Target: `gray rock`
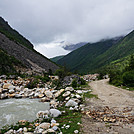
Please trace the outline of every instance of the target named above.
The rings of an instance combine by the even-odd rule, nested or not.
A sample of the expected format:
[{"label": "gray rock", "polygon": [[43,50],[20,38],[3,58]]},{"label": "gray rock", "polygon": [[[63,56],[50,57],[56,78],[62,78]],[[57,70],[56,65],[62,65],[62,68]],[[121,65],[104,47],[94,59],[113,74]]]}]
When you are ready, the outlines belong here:
[{"label": "gray rock", "polygon": [[70,106],[77,106],[79,104],[73,100],[70,99],[66,104],[65,106],[69,107]]},{"label": "gray rock", "polygon": [[18,94],[15,94],[15,98],[22,98],[22,95]]},{"label": "gray rock", "polygon": [[79,99],[75,98],[71,99],[77,103],[80,103],[81,101]]},{"label": "gray rock", "polygon": [[78,94],[74,95],[77,97],[75,98],[81,99],[82,97]]},{"label": "gray rock", "polygon": [[15,130],[11,129],[4,134],[13,134],[15,132],[13,131]]},{"label": "gray rock", "polygon": [[9,92],[11,94],[15,92],[15,90],[14,89],[10,89]]},{"label": "gray rock", "polygon": [[72,92],[68,91],[66,92],[61,96],[65,97],[69,96],[71,93]]},{"label": "gray rock", "polygon": [[59,110],[55,109],[50,109],[50,115],[53,117],[57,117],[62,114],[61,113]]},{"label": "gray rock", "polygon": [[58,128],[57,126],[53,126],[52,128],[55,132]]},{"label": "gray rock", "polygon": [[27,132],[28,130],[25,126],[23,129],[24,132]]},{"label": "gray rock", "polygon": [[30,96],[34,96],[34,94],[36,93],[32,92],[28,95]]},{"label": "gray rock", "polygon": [[0,89],[0,93],[2,93],[3,89],[1,87]]},{"label": "gray rock", "polygon": [[8,83],[4,83],[3,88],[4,89],[8,89],[10,85],[11,86],[14,86],[12,84]]},{"label": "gray rock", "polygon": [[19,133],[22,133],[23,129],[24,128],[20,128],[16,131]]},{"label": "gray rock", "polygon": [[52,129],[48,129],[47,132],[48,133],[54,133],[56,132]]},{"label": "gray rock", "polygon": [[52,123],[56,123],[56,120],[52,119],[51,122]]},{"label": "gray rock", "polygon": [[69,97],[65,98],[65,100],[67,101],[71,98]]},{"label": "gray rock", "polygon": [[6,79],[8,77],[6,75],[2,75],[1,74],[0,79]]},{"label": "gray rock", "polygon": [[52,92],[48,90],[49,91],[45,91],[45,95],[50,98],[54,97],[53,96]]},{"label": "gray rock", "polygon": [[84,92],[82,90],[78,90],[76,91],[78,94],[82,94]]},{"label": "gray rock", "polygon": [[70,107],[69,110],[74,110],[74,108]]},{"label": "gray rock", "polygon": [[66,86],[65,91],[74,91],[74,88],[72,87],[67,87]]},{"label": "gray rock", "polygon": [[15,86],[12,85],[7,88],[10,90],[14,89],[13,90],[16,88],[15,87]]},{"label": "gray rock", "polygon": [[75,130],[74,133],[77,134],[80,132],[77,130]]},{"label": "gray rock", "polygon": [[48,110],[44,111],[39,111],[36,115],[37,118],[43,118],[49,116],[49,114],[50,114]]},{"label": "gray rock", "polygon": [[34,97],[38,97],[39,95],[39,93],[35,93],[34,96]]},{"label": "gray rock", "polygon": [[2,94],[1,93],[0,98],[3,99],[7,98],[7,94],[5,93],[6,94]]},{"label": "gray rock", "polygon": [[45,122],[41,124],[37,127],[44,129],[49,129],[50,127],[50,123],[47,123]]},{"label": "gray rock", "polygon": [[20,95],[24,94],[24,91],[20,91],[19,95],[20,93]]},{"label": "gray rock", "polygon": [[3,89],[3,92],[8,92],[8,89]]}]

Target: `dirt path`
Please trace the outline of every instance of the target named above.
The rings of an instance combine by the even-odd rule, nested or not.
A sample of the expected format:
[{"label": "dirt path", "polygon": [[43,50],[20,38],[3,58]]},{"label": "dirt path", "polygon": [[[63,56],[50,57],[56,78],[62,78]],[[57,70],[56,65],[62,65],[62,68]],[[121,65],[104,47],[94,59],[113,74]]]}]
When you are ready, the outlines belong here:
[{"label": "dirt path", "polygon": [[[134,134],[134,93],[133,91],[129,91],[122,89],[118,88],[108,84],[108,79],[104,79],[106,80],[94,81],[88,84],[90,85],[90,86],[93,90],[92,94],[96,94],[98,97],[98,99],[93,98],[89,99],[86,100],[86,110],[87,112],[90,111],[88,114],[84,115],[82,119],[83,125],[83,133],[86,134],[109,134],[107,133],[116,134]],[[101,115],[100,113],[101,111]]]}]

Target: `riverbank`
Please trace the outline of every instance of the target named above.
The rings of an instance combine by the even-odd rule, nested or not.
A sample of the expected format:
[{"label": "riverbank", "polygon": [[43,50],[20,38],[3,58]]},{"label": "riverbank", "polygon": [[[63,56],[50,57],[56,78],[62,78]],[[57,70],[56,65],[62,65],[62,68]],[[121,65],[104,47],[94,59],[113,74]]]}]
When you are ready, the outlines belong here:
[{"label": "riverbank", "polygon": [[[45,87],[41,88],[37,88],[29,89],[24,87],[25,83],[27,83],[27,81],[23,82],[22,78],[20,82],[20,80],[1,80],[1,96],[8,95],[5,97],[1,99],[11,98],[9,97],[16,98],[16,93],[19,99],[20,98],[39,98],[42,103],[46,103],[46,102],[50,104],[50,108],[49,110],[39,111],[36,115],[37,119],[31,122],[27,120],[19,120],[17,124],[13,125],[6,126],[1,129],[1,133],[5,133],[9,134],[12,133],[51,133],[49,132],[55,133],[57,132],[61,134],[67,133],[69,134],[76,133],[80,133],[81,122],[81,118],[82,114],[81,113],[84,109],[83,101],[85,94],[90,92],[92,90],[86,89],[81,86],[79,88],[75,88],[75,89],[70,86],[65,87],[67,88],[62,89],[58,89],[52,88],[49,84],[45,84]],[[17,85],[20,84],[19,86]]]}]

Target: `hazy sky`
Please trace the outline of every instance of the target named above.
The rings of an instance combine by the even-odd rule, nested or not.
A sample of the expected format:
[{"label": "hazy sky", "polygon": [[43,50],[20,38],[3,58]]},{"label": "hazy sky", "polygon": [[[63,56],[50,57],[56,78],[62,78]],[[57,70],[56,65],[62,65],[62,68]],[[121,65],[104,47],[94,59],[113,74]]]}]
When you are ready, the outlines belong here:
[{"label": "hazy sky", "polygon": [[18,31],[32,42],[36,47],[49,45],[53,45],[53,42],[64,41],[62,40],[68,41],[74,43],[86,41],[89,42],[94,42],[104,38],[108,38],[126,34],[134,29],[134,10],[133,6],[134,4],[134,0],[0,0],[0,14],[4,19],[8,21],[11,26]]}]

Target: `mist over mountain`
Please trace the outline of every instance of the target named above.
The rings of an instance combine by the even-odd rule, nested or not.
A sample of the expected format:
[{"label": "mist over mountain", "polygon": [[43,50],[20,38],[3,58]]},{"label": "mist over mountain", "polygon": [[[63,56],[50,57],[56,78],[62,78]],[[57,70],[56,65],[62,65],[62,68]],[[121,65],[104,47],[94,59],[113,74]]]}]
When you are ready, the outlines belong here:
[{"label": "mist over mountain", "polygon": [[117,37],[112,39],[108,39],[102,40],[99,42],[93,43],[89,43],[73,51],[56,62],[61,65],[65,65],[73,71],[77,70],[78,72],[83,73],[95,72],[95,70],[98,70],[104,66],[110,64],[110,62],[114,61],[121,58],[125,57],[134,53],[134,31],[133,31],[124,37]]},{"label": "mist over mountain", "polygon": [[74,50],[79,48],[85,45],[86,43],[87,45],[87,42],[83,42],[77,43],[75,44],[64,41],[62,42],[61,43],[62,48],[66,49],[64,50],[74,51]]}]

